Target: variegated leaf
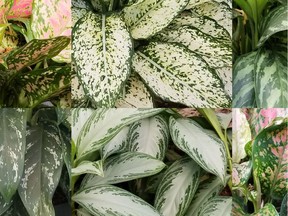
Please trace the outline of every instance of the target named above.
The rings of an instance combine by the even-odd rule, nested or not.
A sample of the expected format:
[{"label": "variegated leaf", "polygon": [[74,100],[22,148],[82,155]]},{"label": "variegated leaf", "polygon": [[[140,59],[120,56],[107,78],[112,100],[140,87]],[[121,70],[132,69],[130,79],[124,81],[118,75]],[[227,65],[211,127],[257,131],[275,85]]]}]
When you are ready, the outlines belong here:
[{"label": "variegated leaf", "polygon": [[252,163],[251,161],[247,161],[240,164],[235,163],[233,164],[232,177],[232,184],[234,187],[246,185],[251,175],[252,167]]},{"label": "variegated leaf", "polygon": [[94,215],[105,216],[113,214],[114,215],[120,216],[135,215],[140,216],[144,215],[155,216],[161,216],[152,206],[133,194],[122,189],[111,185],[98,185],[94,186],[78,191],[72,198],[72,200],[78,203],[92,214]]},{"label": "variegated leaf", "polygon": [[66,90],[70,86],[71,78],[70,72],[72,67],[68,66],[61,67],[49,67],[45,69],[41,69],[32,71],[28,73],[24,73],[20,75],[17,79],[18,86],[17,89],[19,89],[19,105],[23,107],[34,107],[45,101],[51,97],[57,95]]},{"label": "variegated leaf", "polygon": [[92,174],[102,176],[104,176],[103,169],[103,161],[101,160],[99,160],[94,162],[88,161],[82,161],[77,167],[73,168],[72,169],[72,176],[75,176],[83,174]]},{"label": "variegated leaf", "polygon": [[[188,10],[186,9],[191,9],[197,5],[198,5],[208,2],[220,2],[218,3],[222,2],[226,2],[227,0],[226,1],[224,0],[190,0],[188,4],[185,9]],[[233,2],[231,1],[233,0],[228,0],[228,4],[229,3]]]},{"label": "variegated leaf", "polygon": [[1,24],[7,22],[6,20],[6,16],[9,11],[11,8],[13,4],[13,0],[2,0],[0,3],[0,22]]},{"label": "variegated leaf", "polygon": [[[55,104],[55,107],[60,108],[70,108],[72,105],[71,92],[71,88],[67,87],[65,91],[60,93],[60,94],[55,97],[55,96],[50,99],[49,99],[54,106]],[[70,79],[70,74],[69,77]],[[71,80],[70,81],[71,83]]]},{"label": "variegated leaf", "polygon": [[[0,46],[0,67],[1,65],[3,69],[7,69],[8,68],[7,64],[6,59],[9,53],[10,53],[17,48],[20,44],[19,37],[15,31],[11,28],[5,28],[5,32],[3,34],[2,41],[1,39]],[[5,27],[5,24],[4,25]]]},{"label": "variegated leaf", "polygon": [[91,214],[84,208],[79,208],[81,209],[76,209],[77,213],[77,216],[91,216]]},{"label": "variegated leaf", "polygon": [[7,16],[7,19],[19,18],[30,17],[32,13],[32,6],[33,0],[14,0],[13,6],[11,8]]},{"label": "variegated leaf", "polygon": [[277,216],[279,215],[274,205],[273,207],[273,204],[269,203],[268,203],[256,213],[255,213],[250,216]]},{"label": "variegated leaf", "polygon": [[123,11],[123,16],[126,23],[130,30],[131,34],[134,39],[146,39],[152,36],[166,27],[177,15],[177,14],[183,10],[189,1],[187,0],[162,0],[158,1],[150,0],[143,0],[124,8]]},{"label": "variegated leaf", "polygon": [[25,208],[25,207],[22,202],[20,197],[19,196],[17,192],[11,201],[11,202],[8,209],[6,209],[5,213],[2,214],[1,209],[0,212],[1,216],[30,216]]},{"label": "variegated leaf", "polygon": [[[149,117],[161,112],[164,109],[127,109],[123,108],[115,109],[102,109],[104,108],[95,110],[82,127],[77,140],[75,140],[77,147],[77,159],[79,160],[81,159],[90,153],[99,149],[104,145],[108,143],[123,127],[143,118]],[[73,132],[74,134],[72,127],[72,137],[74,137]]]},{"label": "variegated leaf", "polygon": [[287,64],[287,58],[283,58],[281,55],[277,55],[274,51],[268,50],[264,49],[259,50],[257,56],[255,66],[255,90],[256,102],[258,107],[274,107],[283,108],[287,107],[288,101],[288,84],[287,73],[288,69]]},{"label": "variegated leaf", "polygon": [[232,112],[228,113],[215,113],[220,124],[223,129],[226,130],[229,126],[232,120]]},{"label": "variegated leaf", "polygon": [[209,134],[197,123],[193,119],[182,118],[176,119],[171,116],[169,121],[170,131],[171,136],[173,141],[176,146],[186,153],[205,170],[216,175],[221,179],[223,184],[225,184],[225,180],[226,172],[227,161],[223,142],[216,137]]},{"label": "variegated leaf", "polygon": [[104,163],[103,176],[93,175],[92,174],[86,175],[82,181],[81,188],[87,188],[91,186],[103,184],[115,184],[128,181],[145,177],[153,175],[159,173],[166,165],[161,161],[156,159],[149,155],[143,153],[135,152],[126,152],[107,158]]},{"label": "variegated leaf", "polygon": [[6,202],[4,198],[3,198],[1,194],[0,195],[0,214],[1,216],[6,214],[3,214],[8,210],[13,203],[12,199],[10,202]]},{"label": "variegated leaf", "polygon": [[52,203],[52,198],[59,181],[61,175],[63,160],[61,141],[58,132],[58,128],[54,125],[45,123],[42,125],[32,127],[27,130],[27,145],[25,157],[25,163],[23,175],[18,190],[18,192],[27,210],[30,215],[55,215],[54,209]]},{"label": "variegated leaf", "polygon": [[26,126],[27,110],[23,109],[1,108],[0,111],[0,174],[0,199],[3,195],[3,197],[6,202],[10,202],[18,187],[23,172],[24,166],[24,159],[26,140]]},{"label": "variegated leaf", "polygon": [[71,1],[72,5],[72,9],[74,7],[85,9],[90,9],[90,10],[92,9],[90,4],[89,1],[83,0],[73,0]]},{"label": "variegated leaf", "polygon": [[142,119],[130,125],[130,127],[127,140],[127,144],[130,151],[142,152],[150,155],[160,160],[163,160],[165,156],[168,145],[169,139],[170,138],[168,124],[166,119],[162,114],[154,116],[148,118]]},{"label": "variegated leaf", "polygon": [[288,13],[288,5],[286,4],[287,5],[282,5],[269,12],[269,13],[265,18],[263,22],[263,32],[261,37],[258,43],[258,47],[262,46],[268,38],[278,32],[288,30],[288,23],[287,19]]},{"label": "variegated leaf", "polygon": [[82,18],[89,10],[85,8],[72,7],[71,9],[72,19],[72,24],[73,28],[74,26],[78,20]]},{"label": "variegated leaf", "polygon": [[211,199],[202,210],[199,215],[200,216],[229,216],[231,215],[232,205],[232,197],[229,197],[219,196]]},{"label": "variegated leaf", "polygon": [[77,67],[76,71],[85,91],[90,99],[99,107],[113,107],[117,98],[127,79],[130,73],[130,66],[132,51],[132,40],[124,22],[119,14],[115,13],[108,16],[104,15],[98,15],[88,11],[81,20],[78,21],[73,30],[73,38],[72,42],[73,48],[73,58]]},{"label": "variegated leaf", "polygon": [[282,201],[280,212],[280,215],[278,216],[286,216],[288,213],[288,203],[287,196],[288,196],[287,193]]},{"label": "variegated leaf", "polygon": [[258,52],[253,52],[246,54],[239,57],[233,66],[233,107],[253,107],[256,105],[255,102],[255,96],[254,75],[254,68],[255,60],[257,53]]},{"label": "variegated leaf", "polygon": [[246,214],[243,209],[244,209],[244,201],[241,197],[233,196],[232,207],[232,209],[231,216],[245,216]]},{"label": "variegated leaf", "polygon": [[170,216],[183,215],[186,211],[194,195],[199,184],[200,175],[201,169],[190,157],[185,157],[176,161],[166,170],[157,190],[156,193],[154,207],[164,216]]},{"label": "variegated leaf", "polygon": [[150,87],[153,92],[165,100],[184,104],[188,106],[197,107],[228,107],[230,103],[230,99],[224,91],[222,82],[214,70],[210,68],[206,62],[201,57],[182,46],[174,43],[164,43],[154,42],[139,50],[133,55],[132,64],[133,69],[140,75],[146,84]]},{"label": "variegated leaf", "polygon": [[252,147],[252,151],[253,169],[260,181],[261,187],[261,191],[266,194],[276,199],[281,199],[287,194],[288,188],[288,175],[287,171],[288,167],[288,146],[287,142],[288,134],[288,120],[287,118],[280,122],[275,121],[269,126],[264,129],[255,137],[254,142]]},{"label": "variegated leaf", "polygon": [[40,61],[51,58],[57,55],[63,48],[67,46],[70,40],[69,38],[62,36],[54,38],[50,39],[42,40],[37,40],[35,39],[31,41],[23,46],[17,49],[12,52],[7,56],[6,61],[9,70],[16,70],[18,71],[28,66],[35,64]]},{"label": "variegated leaf", "polygon": [[136,74],[134,73],[130,75],[130,76],[125,84],[125,91],[122,96],[120,96],[114,105],[118,108],[153,108],[153,103],[152,96],[145,85],[144,84],[140,79],[140,77]]}]

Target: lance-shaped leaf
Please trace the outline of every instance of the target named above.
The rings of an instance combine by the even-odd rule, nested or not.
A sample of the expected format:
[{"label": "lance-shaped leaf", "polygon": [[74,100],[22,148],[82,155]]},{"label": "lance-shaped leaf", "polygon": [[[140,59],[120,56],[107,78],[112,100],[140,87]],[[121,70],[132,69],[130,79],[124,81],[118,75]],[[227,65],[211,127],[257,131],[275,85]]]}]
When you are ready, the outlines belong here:
[{"label": "lance-shaped leaf", "polygon": [[276,121],[272,123],[272,125],[262,130],[256,137],[253,144],[252,151],[253,169],[260,181],[261,187],[261,191],[266,194],[276,199],[282,199],[286,195],[288,188],[288,175],[287,171],[288,167],[288,147],[287,143],[288,131],[287,125],[288,123],[287,118],[280,123]]},{"label": "lance-shaped leaf", "polygon": [[0,111],[0,174],[0,198],[1,194],[6,201],[9,202],[16,191],[20,182],[21,177],[23,172],[24,164],[24,159],[26,140],[25,136],[26,134],[26,111],[28,110],[22,109],[2,108]]},{"label": "lance-shaped leaf", "polygon": [[55,215],[52,203],[52,198],[59,181],[61,174],[63,162],[62,148],[61,140],[58,133],[58,128],[54,125],[48,123],[41,125],[32,127],[27,130],[27,145],[25,157],[25,163],[23,175],[18,190],[21,199],[27,210],[30,215]]},{"label": "lance-shaped leaf", "polygon": [[268,14],[265,18],[263,22],[263,32],[261,37],[258,43],[258,47],[262,46],[269,37],[278,32],[288,30],[288,24],[287,20],[288,12],[288,8],[287,3],[286,5],[282,5],[276,8]]},{"label": "lance-shaped leaf", "polygon": [[50,39],[42,40],[37,40],[35,39],[31,41],[23,46],[13,51],[7,56],[6,61],[9,70],[16,70],[18,71],[24,68],[37,63],[42,60],[51,58],[55,56],[65,47],[69,44],[70,39],[66,37],[62,36],[54,38]]},{"label": "lance-shaped leaf", "polygon": [[41,69],[21,74],[17,79],[18,86],[19,90],[19,105],[23,107],[34,107],[50,98],[50,97],[58,95],[70,86],[71,76],[70,74],[71,70],[70,66],[65,66],[63,67],[49,67],[45,69]]},{"label": "lance-shaped leaf", "polygon": [[240,164],[235,163],[233,164],[232,177],[232,182],[233,186],[241,186],[245,185],[248,181],[251,175],[252,167],[252,163],[251,161],[247,161]]},{"label": "lance-shaped leaf", "polygon": [[176,161],[166,170],[162,179],[156,192],[155,202],[154,206],[162,215],[166,216],[170,216],[183,215],[187,209],[194,195],[199,184],[199,180],[201,168],[189,157],[185,157]]},{"label": "lance-shaped leaf", "polygon": [[[164,109],[127,109],[123,108],[115,109],[102,109],[104,108],[95,110],[82,127],[80,132],[76,141],[77,149],[77,159],[79,160],[90,153],[99,149],[104,145],[110,141],[123,127],[143,118],[149,117],[161,112]],[[73,132],[73,127],[72,130],[72,137],[74,137]]]},{"label": "lance-shaped leaf", "polygon": [[73,38],[72,42],[73,48],[73,56],[76,66],[76,72],[82,83],[84,90],[92,101],[99,107],[113,107],[117,98],[127,79],[130,73],[130,66],[132,51],[132,41],[130,35],[126,26],[120,15],[116,13],[109,16],[103,15],[98,15],[88,11],[76,24],[73,30]]},{"label": "lance-shaped leaf", "polygon": [[218,196],[211,199],[202,210],[199,215],[200,216],[220,216],[218,215],[225,216],[229,216],[231,215],[232,205],[232,197],[231,197]]},{"label": "lance-shaped leaf", "polygon": [[288,84],[287,73],[288,69],[287,64],[287,58],[283,58],[281,55],[277,55],[274,51],[263,49],[258,51],[255,67],[255,88],[256,102],[258,107],[279,107],[277,108],[283,107],[283,108],[287,107],[288,101]]},{"label": "lance-shaped leaf", "polygon": [[113,215],[121,216],[134,215],[138,215],[161,216],[152,206],[133,194],[122,189],[111,185],[98,185],[94,186],[78,191],[72,198],[72,200],[78,203],[92,214],[95,215],[102,215],[100,216],[115,214]]},{"label": "lance-shaped leaf", "polygon": [[[188,4],[185,9],[188,10],[186,9],[191,9],[197,5],[198,5],[208,2],[212,2],[210,1],[215,2],[220,2],[218,3],[223,2],[225,1],[222,0],[190,0]],[[228,0],[227,3],[229,4],[231,3],[232,5],[232,0]]]},{"label": "lance-shaped leaf", "polygon": [[10,207],[13,203],[12,199],[10,202],[6,202],[4,198],[3,198],[1,194],[0,195],[0,215],[4,215],[4,214]]},{"label": "lance-shaped leaf", "polygon": [[166,165],[161,161],[156,159],[149,155],[143,153],[135,152],[128,152],[120,154],[107,158],[104,163],[103,176],[93,175],[90,174],[85,176],[81,184],[81,188],[87,188],[94,185],[107,184],[114,184],[128,181],[153,175],[160,172]]},{"label": "lance-shaped leaf", "polygon": [[244,210],[245,206],[244,205],[244,199],[240,197],[233,196],[232,206],[232,210],[231,215],[234,216],[242,216],[246,214]]},{"label": "lance-shaped leaf", "polygon": [[128,147],[130,151],[142,152],[150,155],[160,160],[164,159],[168,144],[169,140],[169,130],[167,121],[163,115],[158,115],[149,118],[143,119],[139,121],[133,123],[130,127],[127,140]]},{"label": "lance-shaped leaf", "polygon": [[72,169],[72,176],[75,176],[88,173],[96,175],[104,176],[103,171],[103,161],[101,160],[99,160],[94,162],[88,161],[82,161],[77,167],[73,168]]},{"label": "lance-shaped leaf", "polygon": [[288,196],[287,193],[282,201],[280,212],[280,216],[286,216],[288,213],[288,203],[287,196]]},{"label": "lance-shaped leaf", "polygon": [[176,146],[182,150],[186,153],[205,170],[216,175],[222,180],[223,184],[225,183],[226,169],[227,161],[225,152],[224,145],[221,140],[216,137],[209,134],[197,123],[194,120],[185,118],[175,119],[171,115],[169,122],[170,132],[172,139]]},{"label": "lance-shaped leaf", "polygon": [[231,101],[224,91],[222,82],[214,70],[210,68],[206,62],[201,57],[182,46],[174,43],[166,43],[152,42],[147,46],[138,51],[133,55],[132,64],[133,69],[138,73],[154,93],[165,100],[184,104],[188,106],[197,107],[228,107]]},{"label": "lance-shaped leaf", "polygon": [[256,213],[252,214],[252,216],[276,216],[276,215],[278,216],[279,215],[274,205],[270,203],[267,204]]},{"label": "lance-shaped leaf", "polygon": [[257,52],[253,52],[246,54],[239,57],[233,66],[233,107],[254,107],[255,105],[255,98],[254,71],[255,57],[256,59]]},{"label": "lance-shaped leaf", "polygon": [[33,0],[14,0],[13,6],[11,8],[7,16],[7,19],[20,18],[28,17],[31,16],[32,12],[32,6]]},{"label": "lance-shaped leaf", "polygon": [[189,1],[187,0],[176,0],[178,1],[170,0],[161,0],[156,2],[152,0],[143,0],[145,1],[140,1],[134,4],[123,9],[123,13],[124,19],[127,25],[130,29],[131,34],[134,39],[145,39],[151,36],[165,28],[177,15],[178,13],[182,11]]}]

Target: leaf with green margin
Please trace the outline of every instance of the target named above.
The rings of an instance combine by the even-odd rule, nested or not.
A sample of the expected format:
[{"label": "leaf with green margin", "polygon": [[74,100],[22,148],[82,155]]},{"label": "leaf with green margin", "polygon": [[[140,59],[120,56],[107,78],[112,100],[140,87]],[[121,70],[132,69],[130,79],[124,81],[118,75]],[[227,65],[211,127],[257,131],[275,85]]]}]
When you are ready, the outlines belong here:
[{"label": "leaf with green margin", "polygon": [[280,55],[278,55],[272,51],[263,48],[258,51],[255,66],[255,90],[256,102],[258,107],[274,107],[283,108],[287,107],[288,101],[288,84],[287,73],[288,69],[287,64],[287,59]]},{"label": "leaf with green margin", "polygon": [[259,47],[263,45],[267,39],[277,32],[288,30],[288,23],[287,19],[288,13],[288,6],[286,5],[282,5],[269,12],[269,14],[264,18],[262,30],[262,34],[257,46]]},{"label": "leaf with green margin", "polygon": [[145,0],[143,1],[139,1],[136,3],[124,8],[122,12],[125,21],[130,30],[131,34],[134,39],[146,39],[154,35],[169,25],[169,24],[185,7],[189,1],[187,0],[162,0],[158,1],[150,0]]},{"label": "leaf with green margin", "polygon": [[282,201],[280,212],[280,216],[287,216],[288,212],[288,206],[287,193]]},{"label": "leaf with green margin", "polygon": [[154,158],[151,156],[144,153],[136,152],[127,152],[119,154],[110,157],[105,160],[104,165],[103,172],[103,176],[101,176],[90,174],[86,175],[82,181],[81,188],[88,188],[91,186],[103,184],[115,184],[145,177],[153,175],[158,173],[166,166],[163,162],[159,160]]},{"label": "leaf with green margin", "polygon": [[58,129],[55,125],[45,123],[32,127],[27,130],[27,145],[25,157],[25,163],[23,175],[18,190],[21,199],[27,210],[30,215],[55,215],[55,214],[52,202],[52,198],[59,181],[61,174],[63,162],[62,147]]},{"label": "leaf with green margin", "polygon": [[244,162],[240,164],[235,163],[233,164],[232,177],[232,186],[234,187],[246,185],[251,175],[252,167],[252,161],[250,160],[245,162]]},{"label": "leaf with green margin", "polygon": [[119,14],[115,13],[108,16],[104,15],[97,15],[92,12],[88,12],[76,23],[73,29],[72,43],[73,49],[72,57],[76,65],[76,72],[88,97],[99,107],[113,107],[118,96],[130,74],[130,67],[132,52],[132,40],[126,25]]},{"label": "leaf with green margin", "polygon": [[222,196],[217,196],[208,201],[206,205],[199,214],[199,216],[220,216],[218,215],[225,216],[229,216],[231,215],[232,205],[232,197]]},{"label": "leaf with green margin", "polygon": [[160,160],[163,160],[165,156],[170,136],[169,133],[169,129],[167,121],[164,115],[159,114],[154,116],[137,121],[130,125],[129,132],[127,136],[127,146],[130,151],[140,152],[148,154]]},{"label": "leaf with green margin", "polygon": [[73,168],[72,169],[71,174],[72,172],[72,176],[76,176],[84,174],[91,174],[98,175],[103,177],[104,176],[103,165],[103,161],[101,160],[99,160],[94,162],[88,161],[82,161],[77,167]]},{"label": "leaf with green margin", "polygon": [[48,67],[49,68],[35,70],[28,73],[24,73],[17,77],[17,86],[19,93],[19,106],[24,107],[34,107],[47,100],[53,96],[57,96],[64,91],[70,86],[71,81],[71,77],[70,73],[72,68],[68,65],[69,66],[65,66],[59,67],[60,66]]},{"label": "leaf with green margin", "polygon": [[69,44],[70,39],[66,37],[62,36],[60,37],[56,37],[51,39],[41,40],[37,40],[35,39],[31,41],[23,46],[11,52],[5,59],[9,70],[14,70],[19,71],[24,68],[37,63],[42,60],[51,58],[59,54],[60,51]]},{"label": "leaf with green margin", "polygon": [[92,214],[101,216],[114,215],[120,216],[135,215],[139,215],[160,216],[160,214],[149,204],[140,198],[129,192],[121,188],[110,185],[96,185],[76,192],[72,198],[72,200],[76,202],[87,210]]},{"label": "leaf with green margin", "polygon": [[[119,133],[122,128],[134,122],[135,121],[155,115],[163,111],[163,109],[127,109],[123,108],[113,109],[98,108],[100,109],[95,110],[92,114],[87,120],[81,129],[79,134],[77,140],[75,140],[77,148],[77,161],[82,160],[87,155],[99,149],[110,141],[115,135]],[[72,127],[72,137],[74,137],[73,133],[74,129]]]},{"label": "leaf with green margin", "polygon": [[0,197],[1,193],[6,202],[10,202],[13,196],[16,192],[21,179],[22,174],[24,169],[24,160],[26,141],[26,131],[27,109],[1,108],[0,111],[0,174],[1,172],[0,181]]},{"label": "leaf with green margin", "polygon": [[223,83],[214,70],[210,68],[208,64],[198,55],[192,52],[185,47],[174,43],[167,43],[153,42],[139,50],[133,55],[132,64],[132,68],[140,75],[143,80],[155,94],[168,101],[185,104],[185,105],[193,107],[228,107],[230,104],[230,99],[226,94],[223,87]]},{"label": "leaf with green margin", "polygon": [[184,157],[179,160],[175,161],[165,172],[163,177],[157,189],[154,204],[155,208],[163,215],[172,216],[183,215],[187,209],[194,195],[199,184],[201,168],[189,157]]},{"label": "leaf with green margin", "polygon": [[259,210],[260,211],[251,215],[252,216],[279,216],[279,215],[275,207],[275,206],[272,205],[274,204],[269,203],[267,204],[262,208]]},{"label": "leaf with green margin", "polygon": [[255,138],[253,143],[252,150],[253,169],[255,173],[259,179],[261,186],[261,191],[265,194],[276,199],[281,199],[287,194],[288,188],[288,177],[287,173],[288,165],[288,143],[287,145],[288,132],[287,123],[288,125],[288,120],[287,118],[279,122],[280,121],[276,121],[272,122],[269,126],[263,129]]},{"label": "leaf with green margin", "polygon": [[171,116],[169,122],[170,133],[173,141],[175,145],[187,154],[205,170],[216,175],[222,180],[223,184],[225,184],[226,168],[227,162],[224,145],[222,141],[216,137],[209,134],[197,123],[194,120],[185,118],[176,119]]}]

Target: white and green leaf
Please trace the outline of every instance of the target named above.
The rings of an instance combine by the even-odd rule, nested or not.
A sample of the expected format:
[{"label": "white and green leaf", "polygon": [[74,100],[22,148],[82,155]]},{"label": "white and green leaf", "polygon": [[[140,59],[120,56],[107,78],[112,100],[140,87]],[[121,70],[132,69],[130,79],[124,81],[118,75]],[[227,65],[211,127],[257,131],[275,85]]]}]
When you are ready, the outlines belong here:
[{"label": "white and green leaf", "polygon": [[82,161],[78,166],[74,168],[73,167],[71,172],[72,176],[76,176],[84,174],[92,174],[102,176],[104,176],[103,169],[103,161],[101,160],[99,160],[94,162],[88,161]]},{"label": "white and green leaf", "polygon": [[258,212],[251,215],[252,216],[278,216],[279,214],[274,205],[270,203],[268,203],[263,207],[258,211]]},{"label": "white and green leaf", "polygon": [[252,163],[251,161],[252,160],[241,163],[242,164],[233,163],[232,178],[232,183],[233,187],[241,186],[246,185],[251,175],[252,167]]},{"label": "white and green leaf", "polygon": [[211,199],[202,210],[199,215],[200,216],[220,216],[218,215],[225,216],[229,216],[231,215],[232,207],[232,197],[231,197],[218,196]]}]

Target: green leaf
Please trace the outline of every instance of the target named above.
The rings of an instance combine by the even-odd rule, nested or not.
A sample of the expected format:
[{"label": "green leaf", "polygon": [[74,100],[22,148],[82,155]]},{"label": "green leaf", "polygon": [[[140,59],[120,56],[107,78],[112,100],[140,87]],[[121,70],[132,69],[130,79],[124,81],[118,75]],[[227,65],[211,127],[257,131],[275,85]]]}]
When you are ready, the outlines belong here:
[{"label": "green leaf", "polygon": [[79,175],[88,173],[96,175],[104,176],[103,169],[103,161],[101,160],[99,160],[94,162],[88,161],[82,161],[77,167],[73,168],[72,169],[72,176],[77,176]]},{"label": "green leaf", "polygon": [[248,214],[245,214],[244,209],[243,211],[244,207],[244,200],[240,197],[233,196],[232,209],[231,216],[245,216]]},{"label": "green leaf", "polygon": [[255,88],[256,102],[258,107],[274,107],[283,108],[287,107],[288,101],[288,87],[287,70],[288,72],[287,63],[287,59],[271,51],[271,50],[262,49],[258,51],[255,67]]},{"label": "green leaf", "polygon": [[55,215],[52,203],[52,198],[59,181],[61,175],[63,160],[61,141],[58,132],[58,128],[52,124],[45,124],[32,127],[27,130],[27,145],[25,157],[25,163],[23,175],[18,190],[21,199],[30,215]]},{"label": "green leaf", "polygon": [[81,209],[76,209],[77,213],[77,216],[91,216],[91,214],[84,208],[79,208]]},{"label": "green leaf", "polygon": [[241,164],[234,163],[233,165],[232,176],[232,184],[234,187],[246,185],[248,181],[251,176],[252,167],[252,163],[250,159],[249,161],[241,163]]},{"label": "green leaf", "polygon": [[53,96],[57,96],[64,91],[70,86],[71,80],[71,76],[70,74],[71,70],[71,66],[54,67],[50,67],[43,69],[36,70],[26,73],[21,74],[17,79],[17,88],[19,92],[19,106],[24,107],[34,107],[47,100]]},{"label": "green leaf", "polygon": [[280,212],[280,216],[286,216],[288,213],[288,206],[287,193],[282,201]]},{"label": "green leaf", "polygon": [[216,113],[217,118],[221,126],[224,130],[228,130],[227,129],[229,126],[232,120],[232,114],[231,112],[229,113]]},{"label": "green leaf", "polygon": [[72,198],[72,200],[78,203],[92,214],[100,216],[114,215],[121,216],[134,215],[138,215],[161,216],[152,206],[133,194],[122,189],[111,185],[98,185],[94,186],[78,191]]},{"label": "green leaf", "polygon": [[103,173],[103,177],[96,175],[92,175],[90,174],[85,176],[81,184],[81,188],[89,188],[90,186],[104,184],[115,184],[128,181],[145,177],[153,175],[160,172],[166,165],[161,161],[156,159],[149,155],[143,153],[137,152],[126,152],[107,158],[104,163]]},{"label": "green leaf", "polygon": [[168,124],[166,118],[162,115],[157,115],[149,118],[142,119],[138,121],[131,124],[128,135],[127,142],[129,151],[133,151],[145,153],[150,155],[160,160],[163,160],[167,149],[170,136],[169,135],[169,131]]},{"label": "green leaf", "polygon": [[210,68],[206,62],[201,57],[182,46],[174,43],[165,43],[153,42],[139,50],[133,55],[132,64],[132,68],[136,71],[155,94],[168,101],[185,104],[185,105],[195,107],[228,107],[231,101],[224,91],[222,82],[214,70]]},{"label": "green leaf", "polygon": [[276,206],[274,206],[270,203],[267,204],[262,208],[259,210],[260,211],[251,215],[253,216],[279,216],[279,215],[275,207]]},{"label": "green leaf", "polygon": [[20,182],[24,167],[24,159],[26,140],[26,128],[27,110],[25,109],[1,108],[0,111],[0,171],[1,175],[0,182],[0,199],[2,194],[5,201],[8,202],[11,200],[17,189]]},{"label": "green leaf", "polygon": [[[85,9],[92,9],[90,4],[85,0],[73,0],[71,1],[72,5],[72,9],[74,7]],[[72,15],[73,17],[73,14]]]},{"label": "green leaf", "polygon": [[118,98],[120,91],[124,86],[125,82],[128,78],[130,73],[130,66],[132,51],[132,40],[124,22],[119,14],[115,13],[108,16],[104,15],[98,15],[88,11],[76,24],[73,30],[72,44],[73,48],[73,58],[77,68],[76,71],[84,90],[89,98],[99,107],[113,107],[117,98]]},{"label": "green leaf", "polygon": [[200,175],[201,169],[191,158],[187,157],[181,159],[174,162],[165,172],[157,190],[156,193],[154,207],[163,215],[175,216],[178,215],[183,215],[187,209],[194,195],[199,184]]},{"label": "green leaf", "polygon": [[259,47],[263,45],[267,39],[277,32],[288,30],[288,23],[287,19],[288,13],[288,8],[287,3],[286,5],[282,5],[269,12],[269,13],[265,18],[263,22],[263,32],[257,46]]},{"label": "green leaf", "polygon": [[220,178],[224,185],[225,181],[227,161],[225,152],[224,145],[221,140],[216,137],[209,134],[197,123],[194,120],[185,118],[175,119],[171,116],[169,121],[170,133],[173,141],[176,146],[186,153],[206,171],[214,174]]},{"label": "green leaf", "polygon": [[200,216],[220,216],[218,215],[225,216],[229,216],[231,215],[232,205],[232,197],[231,197],[218,196],[211,199],[202,210],[199,215]]},{"label": "green leaf", "polygon": [[[115,135],[119,133],[122,128],[138,120],[152,116],[164,110],[162,109],[122,109],[99,109],[95,110],[82,127],[77,140],[75,140],[77,148],[77,160],[83,159],[88,154],[99,149],[110,141]],[[72,137],[74,137],[73,133],[74,129],[72,127]]]},{"label": "green leaf", "polygon": [[172,0],[161,0],[156,2],[152,0],[144,0],[136,3],[123,9],[123,16],[126,23],[130,30],[131,34],[134,39],[146,39],[152,36],[156,33],[167,27],[172,20],[183,10],[189,1],[187,0],[180,0],[176,1]]},{"label": "green leaf", "polygon": [[13,202],[12,199],[10,202],[6,202],[0,193],[0,214],[1,216],[4,215],[5,212],[9,209]]}]

